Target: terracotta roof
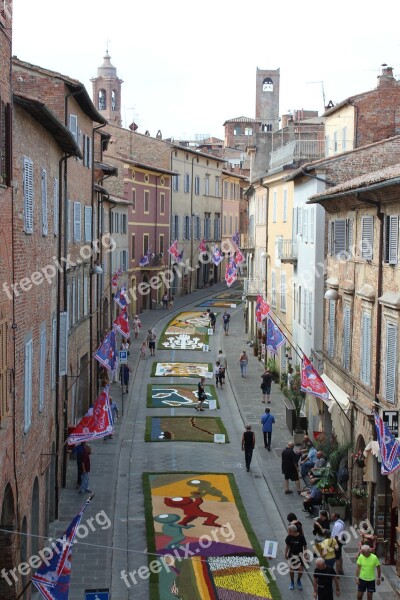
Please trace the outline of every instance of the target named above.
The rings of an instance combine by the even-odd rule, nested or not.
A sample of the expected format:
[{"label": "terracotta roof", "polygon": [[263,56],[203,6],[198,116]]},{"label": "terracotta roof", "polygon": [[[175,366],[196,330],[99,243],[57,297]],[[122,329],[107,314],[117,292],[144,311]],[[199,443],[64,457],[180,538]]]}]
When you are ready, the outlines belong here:
[{"label": "terracotta roof", "polygon": [[377,90],[375,89],[374,89],[351,96],[336,104],[336,105],[329,109],[324,112],[322,116],[325,117],[330,115],[341,108],[349,104],[353,104],[354,101],[367,95]]},{"label": "terracotta roof", "polygon": [[239,117],[226,120],[223,124],[224,127],[227,123],[244,123],[242,122],[249,123],[261,123],[261,121],[256,119],[243,116]]},{"label": "terracotta roof", "polygon": [[349,180],[321,192],[310,197],[310,203],[317,201],[318,199],[327,198],[337,195],[343,195],[343,193],[361,189],[366,192],[368,188],[384,182],[389,182],[393,179],[393,184],[399,183],[397,181],[400,177],[400,162],[398,164],[365,174]]}]

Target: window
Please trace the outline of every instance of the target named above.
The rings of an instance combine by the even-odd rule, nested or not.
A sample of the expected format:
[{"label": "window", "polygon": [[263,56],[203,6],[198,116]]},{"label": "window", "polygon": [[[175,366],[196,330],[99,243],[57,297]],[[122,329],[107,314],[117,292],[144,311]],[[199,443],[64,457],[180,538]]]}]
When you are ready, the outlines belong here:
[{"label": "window", "polygon": [[205,239],[210,239],[211,237],[211,213],[204,213],[204,235]]},{"label": "window", "polygon": [[302,310],[301,312],[302,306],[302,288],[303,287],[299,286],[298,293],[298,323],[301,324],[301,318]]},{"label": "window", "polygon": [[282,272],[281,275],[280,288],[280,308],[282,312],[286,312],[286,273]]},{"label": "window", "polygon": [[229,234],[232,235],[233,233],[233,219],[232,215],[229,215]]},{"label": "window", "polygon": [[179,216],[177,215],[173,215],[172,218],[172,223],[171,240],[174,241],[179,239]]},{"label": "window", "polygon": [[335,337],[335,301],[330,299],[329,304],[329,311],[328,334],[328,352],[329,356],[334,357]]},{"label": "window", "polygon": [[345,304],[343,314],[343,368],[350,371],[351,342],[351,307]]},{"label": "window", "polygon": [[179,190],[179,175],[173,175],[172,180],[172,186],[173,192],[178,192]]},{"label": "window", "polygon": [[347,127],[343,127],[342,130],[342,150],[343,152],[347,150]]},{"label": "window", "polygon": [[250,127],[245,127],[245,132],[244,130],[245,135],[251,136],[252,134],[252,128]]},{"label": "window", "polygon": [[56,359],[57,337],[57,323],[56,318],[52,318],[52,336],[51,359],[51,388],[54,389],[56,385]]},{"label": "window", "polygon": [[160,254],[164,254],[165,249],[164,246],[164,234],[160,234],[159,239],[159,252]]},{"label": "window", "polygon": [[277,221],[277,193],[278,192],[274,191],[273,196],[273,215],[272,219],[273,223],[276,223]]},{"label": "window", "polygon": [[333,141],[333,147],[334,153],[337,153],[338,151],[338,135],[337,131],[334,132]]},{"label": "window", "polygon": [[328,134],[326,137],[325,135],[325,152],[326,156],[328,156],[330,152],[330,139]]},{"label": "window", "polygon": [[44,325],[40,332],[40,362],[39,385],[39,404],[38,408],[39,412],[43,412],[44,402],[45,381],[46,363],[46,330]]},{"label": "window", "polygon": [[207,175],[205,177],[205,189],[204,194],[205,196],[209,196],[210,194],[210,177],[211,176]]},{"label": "window", "polygon": [[88,275],[84,273],[83,280],[83,315],[84,317],[88,315],[89,311],[89,294]]},{"label": "window", "polygon": [[396,387],[397,383],[396,378],[397,352],[397,328],[395,324],[388,322],[386,324],[386,352],[385,361],[384,384],[384,397],[388,403],[396,404]]},{"label": "window", "polygon": [[288,203],[287,190],[284,190],[283,193],[283,222],[286,222],[287,220]]},{"label": "window", "polygon": [[62,376],[67,375],[67,371],[68,369],[67,365],[68,361],[68,312],[61,312],[60,315],[60,341],[59,364],[59,375]]},{"label": "window", "polygon": [[111,95],[111,110],[114,111],[115,111],[117,107],[116,104],[116,91],[114,90],[112,90]]},{"label": "window", "polygon": [[54,179],[53,190],[53,227],[54,235],[58,235],[59,233],[59,183],[58,179]]},{"label": "window", "polygon": [[373,236],[374,220],[373,216],[362,216],[361,251],[362,257],[366,260],[372,260],[373,256]]},{"label": "window", "polygon": [[303,240],[304,242],[308,242],[308,209],[304,208],[303,209]]},{"label": "window", "polygon": [[48,209],[47,186],[47,173],[45,169],[42,169],[41,176],[41,184],[42,206],[42,235],[47,237],[48,233]]},{"label": "window", "polygon": [[314,243],[314,239],[315,219],[315,207],[313,206],[309,208],[310,217],[310,221],[309,238],[309,242]]},{"label": "window", "polygon": [[184,224],[183,239],[188,240],[192,239],[191,238],[191,229],[190,216],[186,216],[188,215],[184,216]]},{"label": "window", "polygon": [[82,315],[81,314],[81,305],[82,307],[81,300],[81,280],[79,272],[78,273],[76,280],[76,315],[77,321],[80,321]]},{"label": "window", "polygon": [[11,183],[11,163],[12,159],[11,154],[11,113],[10,104],[2,102],[0,97],[0,184],[9,186]]},{"label": "window", "polygon": [[301,207],[298,207],[297,210],[297,233],[300,235],[302,235],[302,214],[303,212]]},{"label": "window", "polygon": [[228,199],[228,182],[226,181],[224,181],[223,188],[224,192],[223,195],[224,199]]},{"label": "window", "polygon": [[127,252],[126,250],[122,250],[120,256],[120,265],[123,272],[126,272],[127,270]]},{"label": "window", "polygon": [[91,168],[91,139],[89,136],[85,135],[83,137],[83,165],[89,168]]},{"label": "window", "polygon": [[399,223],[399,219],[398,215],[386,215],[385,218],[385,234],[384,238],[385,242],[384,251],[384,262],[392,265],[396,265],[398,261],[398,245]]},{"label": "window", "polygon": [[220,196],[220,178],[221,177],[217,176],[215,178],[215,195],[218,199]]},{"label": "window", "polygon": [[165,213],[165,193],[161,192],[163,193],[160,193],[160,215],[164,215]]},{"label": "window", "polygon": [[70,114],[69,119],[69,129],[76,142],[78,143],[78,129],[77,116],[72,114]]},{"label": "window", "polygon": [[126,234],[127,232],[127,215],[125,214],[121,214],[121,232],[122,234]]},{"label": "window", "polygon": [[143,234],[143,255],[145,255],[148,253],[149,247],[149,234]]},{"label": "window", "polygon": [[235,216],[235,233],[239,231],[239,229],[238,224],[239,220],[238,216]]},{"label": "window", "polygon": [[189,193],[190,191],[190,175],[186,173],[184,175],[184,191],[185,193]]},{"label": "window", "polygon": [[74,202],[74,208],[73,206],[74,212],[74,242],[80,242],[81,240],[81,203],[79,202]]},{"label": "window", "polygon": [[303,289],[303,327],[306,328],[307,319],[308,305],[308,289],[307,291],[304,287]]},{"label": "window", "polygon": [[23,163],[23,182],[24,204],[24,231],[29,234],[33,233],[33,202],[34,198],[33,181],[33,162],[28,158],[24,156]]},{"label": "window", "polygon": [[106,110],[106,93],[104,89],[100,89],[98,92],[98,109],[101,110]]},{"label": "window", "polygon": [[219,240],[220,238],[220,221],[221,221],[219,213],[215,213],[214,222],[214,238],[215,240]]},{"label": "window", "polygon": [[149,212],[150,192],[147,190],[145,191],[144,192],[144,213],[146,214],[150,213]]},{"label": "window", "polygon": [[274,308],[276,308],[276,274],[277,273],[273,272],[271,274],[271,306]]},{"label": "window", "polygon": [[223,234],[226,235],[227,233],[227,217],[225,214],[223,217]]},{"label": "window", "polygon": [[72,201],[70,200],[68,200],[67,213],[67,241],[70,242],[71,240],[71,223],[72,219],[71,215],[72,207]]},{"label": "window", "polygon": [[131,237],[131,260],[135,260],[135,234],[132,234]]},{"label": "window", "polygon": [[70,304],[71,310],[71,325],[73,325],[76,323],[77,319],[76,306],[77,308],[76,301],[76,279],[72,277],[70,289],[71,295],[71,300]]},{"label": "window", "polygon": [[198,195],[200,194],[200,178],[199,176],[195,176],[195,194]]},{"label": "window", "polygon": [[201,218],[198,216],[196,216],[195,219],[195,239],[200,240],[201,238]]},{"label": "window", "polygon": [[32,379],[33,351],[33,342],[32,338],[27,342],[25,343],[24,362],[24,433],[27,433],[30,427],[32,419]]},{"label": "window", "polygon": [[7,326],[7,321],[0,322],[0,419],[8,413],[8,406],[7,365],[8,349]]},{"label": "window", "polygon": [[370,368],[371,362],[371,314],[368,312],[362,312],[361,331],[361,368],[360,377],[361,381],[367,385],[371,385],[371,372]]},{"label": "window", "polygon": [[132,212],[135,213],[136,209],[136,189],[132,188]]},{"label": "window", "polygon": [[92,207],[85,206],[84,209],[84,218],[85,222],[84,225],[85,237],[85,241],[92,241]]},{"label": "window", "polygon": [[312,332],[312,324],[313,304],[313,295],[312,290],[308,291],[308,321],[307,326],[310,333]]},{"label": "window", "polygon": [[331,221],[331,243],[332,245],[331,254],[340,259],[346,250],[346,219],[341,219],[339,220]]}]

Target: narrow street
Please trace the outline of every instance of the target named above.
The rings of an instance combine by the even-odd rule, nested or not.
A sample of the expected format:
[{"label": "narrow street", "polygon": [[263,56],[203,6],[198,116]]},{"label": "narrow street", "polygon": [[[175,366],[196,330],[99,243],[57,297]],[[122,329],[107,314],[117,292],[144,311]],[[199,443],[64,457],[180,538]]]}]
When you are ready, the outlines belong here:
[{"label": "narrow street", "polygon": [[[224,308],[213,309],[218,313],[215,335],[210,337],[210,353],[190,350],[159,350],[158,345],[160,335],[171,318],[185,310],[206,310],[198,306],[205,299],[227,290],[225,283],[211,289],[198,291],[189,297],[176,299],[173,311],[148,311],[141,315],[142,327],[138,340],[131,339],[130,365],[132,370],[129,393],[122,398],[119,384],[111,385],[111,394],[120,411],[113,438],[92,443],[90,485],[95,497],[83,515],[83,525],[93,516],[92,527],[87,526],[88,536],[80,538],[74,548],[70,596],[70,600],[83,600],[85,590],[109,589],[112,600],[150,600],[149,579],[140,577],[128,588],[121,576],[122,572],[135,572],[148,565],[145,512],[142,476],[143,472],[233,473],[251,526],[262,548],[266,539],[279,541],[277,559],[270,559],[269,566],[275,566],[283,560],[287,513],[293,511],[303,523],[307,543],[313,543],[312,522],[302,511],[302,499],[295,494],[283,494],[283,477],[281,473],[281,452],[291,437],[285,424],[285,408],[279,386],[273,383],[271,410],[276,420],[272,436],[272,452],[264,448],[260,419],[265,407],[261,402],[260,388],[262,365],[246,345],[242,303],[228,310],[232,317],[228,336],[224,335],[221,318]],[[228,368],[224,390],[218,389],[219,410],[203,412],[203,416],[220,417],[227,431],[230,443],[222,444],[179,441],[145,442],[146,417],[163,415],[178,416],[192,415],[194,408],[147,408],[148,383],[191,383],[195,389],[198,379],[155,378],[150,375],[154,362],[189,361],[214,364],[220,348],[226,353]],[[67,487],[62,493],[59,520],[52,525],[52,535],[60,535],[83,502],[76,489],[76,465],[72,459],[68,462]],[[344,575],[341,579],[341,598],[354,598],[356,594],[355,575],[355,558],[358,541],[354,539],[344,550]],[[251,424],[256,436],[256,445],[250,472],[246,472],[241,444],[245,424]],[[154,359],[147,354],[146,360],[139,360],[140,346],[149,327],[154,327],[157,334],[156,354]],[[298,591],[289,591],[289,575],[276,575],[276,583],[283,600],[300,596]],[[385,580],[373,597],[377,600],[387,600],[396,596],[392,588]],[[240,352],[245,348],[249,352],[248,378],[241,377],[238,361]],[[303,598],[313,598],[312,578],[306,572],[303,577]],[[395,577],[394,569],[387,567],[383,569],[386,579]],[[172,598],[171,593],[165,589],[165,598]],[[214,380],[206,380],[206,384],[215,384]]]}]

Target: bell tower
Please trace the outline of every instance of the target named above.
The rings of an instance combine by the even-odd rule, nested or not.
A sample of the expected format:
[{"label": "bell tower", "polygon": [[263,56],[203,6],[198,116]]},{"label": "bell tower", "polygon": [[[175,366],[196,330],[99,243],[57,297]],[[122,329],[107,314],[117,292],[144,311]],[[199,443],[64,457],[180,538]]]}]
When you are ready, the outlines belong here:
[{"label": "bell tower", "polygon": [[106,118],[109,123],[120,126],[122,125],[121,112],[121,87],[123,80],[118,78],[116,68],[112,65],[110,56],[107,50],[103,59],[103,63],[97,70],[97,77],[91,79],[93,88],[93,102],[100,114]]},{"label": "bell tower", "polygon": [[256,104],[255,119],[262,122],[262,131],[268,132],[277,131],[279,128],[279,95],[280,73],[280,69],[274,70],[263,70],[257,68],[256,77]]}]

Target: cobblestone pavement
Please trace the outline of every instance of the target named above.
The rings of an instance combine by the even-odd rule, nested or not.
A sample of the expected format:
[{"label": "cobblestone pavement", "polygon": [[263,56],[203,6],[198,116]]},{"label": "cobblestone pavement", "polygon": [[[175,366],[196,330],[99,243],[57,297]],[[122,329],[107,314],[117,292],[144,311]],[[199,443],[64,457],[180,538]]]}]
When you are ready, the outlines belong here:
[{"label": "cobblestone pavement", "polygon": [[[249,365],[247,378],[241,378],[238,362],[240,351],[246,347],[247,337],[244,330],[243,303],[228,311],[232,314],[229,336],[224,335],[221,322],[222,309],[216,309],[219,313],[215,335],[210,338],[210,352],[156,350],[156,358],[139,359],[140,345],[149,327],[154,327],[158,337],[173,315],[196,306],[203,299],[227,288],[224,283],[175,300],[173,311],[148,311],[141,316],[142,327],[138,340],[133,340],[129,359],[132,370],[129,393],[122,396],[119,384],[112,384],[111,393],[120,410],[120,418],[117,422],[113,439],[92,443],[90,487],[96,495],[84,514],[79,540],[74,548],[70,600],[83,600],[85,590],[110,588],[112,600],[149,600],[148,581],[136,577],[137,583],[128,588],[121,578],[121,571],[136,571],[147,563],[142,473],[152,471],[233,472],[251,524],[263,548],[265,539],[278,541],[278,557],[270,562],[270,567],[276,566],[283,558],[287,513],[293,510],[303,522],[307,541],[312,542],[312,519],[303,518],[301,498],[296,494],[284,495],[280,454],[290,437],[285,420],[285,408],[280,388],[273,383],[271,410],[276,420],[272,436],[272,452],[264,448],[260,420],[266,406],[261,403],[260,389],[262,366],[249,347]],[[226,386],[218,392],[220,410],[213,414],[221,417],[228,432],[230,443],[225,445],[182,442],[144,443],[146,416],[157,415],[160,411],[146,407],[147,383],[158,381],[150,377],[153,361],[180,361],[215,362],[219,348],[225,351],[228,363]],[[51,535],[61,535],[83,502],[76,489],[76,464],[71,458],[67,471],[67,486],[62,492],[59,510],[60,519],[51,525]],[[356,598],[356,589],[354,577],[357,544],[355,540],[344,549],[344,576],[341,580],[342,598]],[[256,446],[250,472],[246,472],[241,445],[241,437],[245,424],[251,424],[256,436]],[[398,597],[386,580],[396,578],[393,567],[383,567],[386,578],[374,596],[374,600],[387,600]],[[299,592],[289,592],[289,576],[276,575],[283,600],[299,596]],[[312,576],[305,574],[303,578],[303,598],[312,598]],[[171,408],[170,415],[190,415],[193,409]],[[172,383],[175,379],[164,377],[161,383]],[[185,378],[185,383],[197,384],[197,380]]]}]

